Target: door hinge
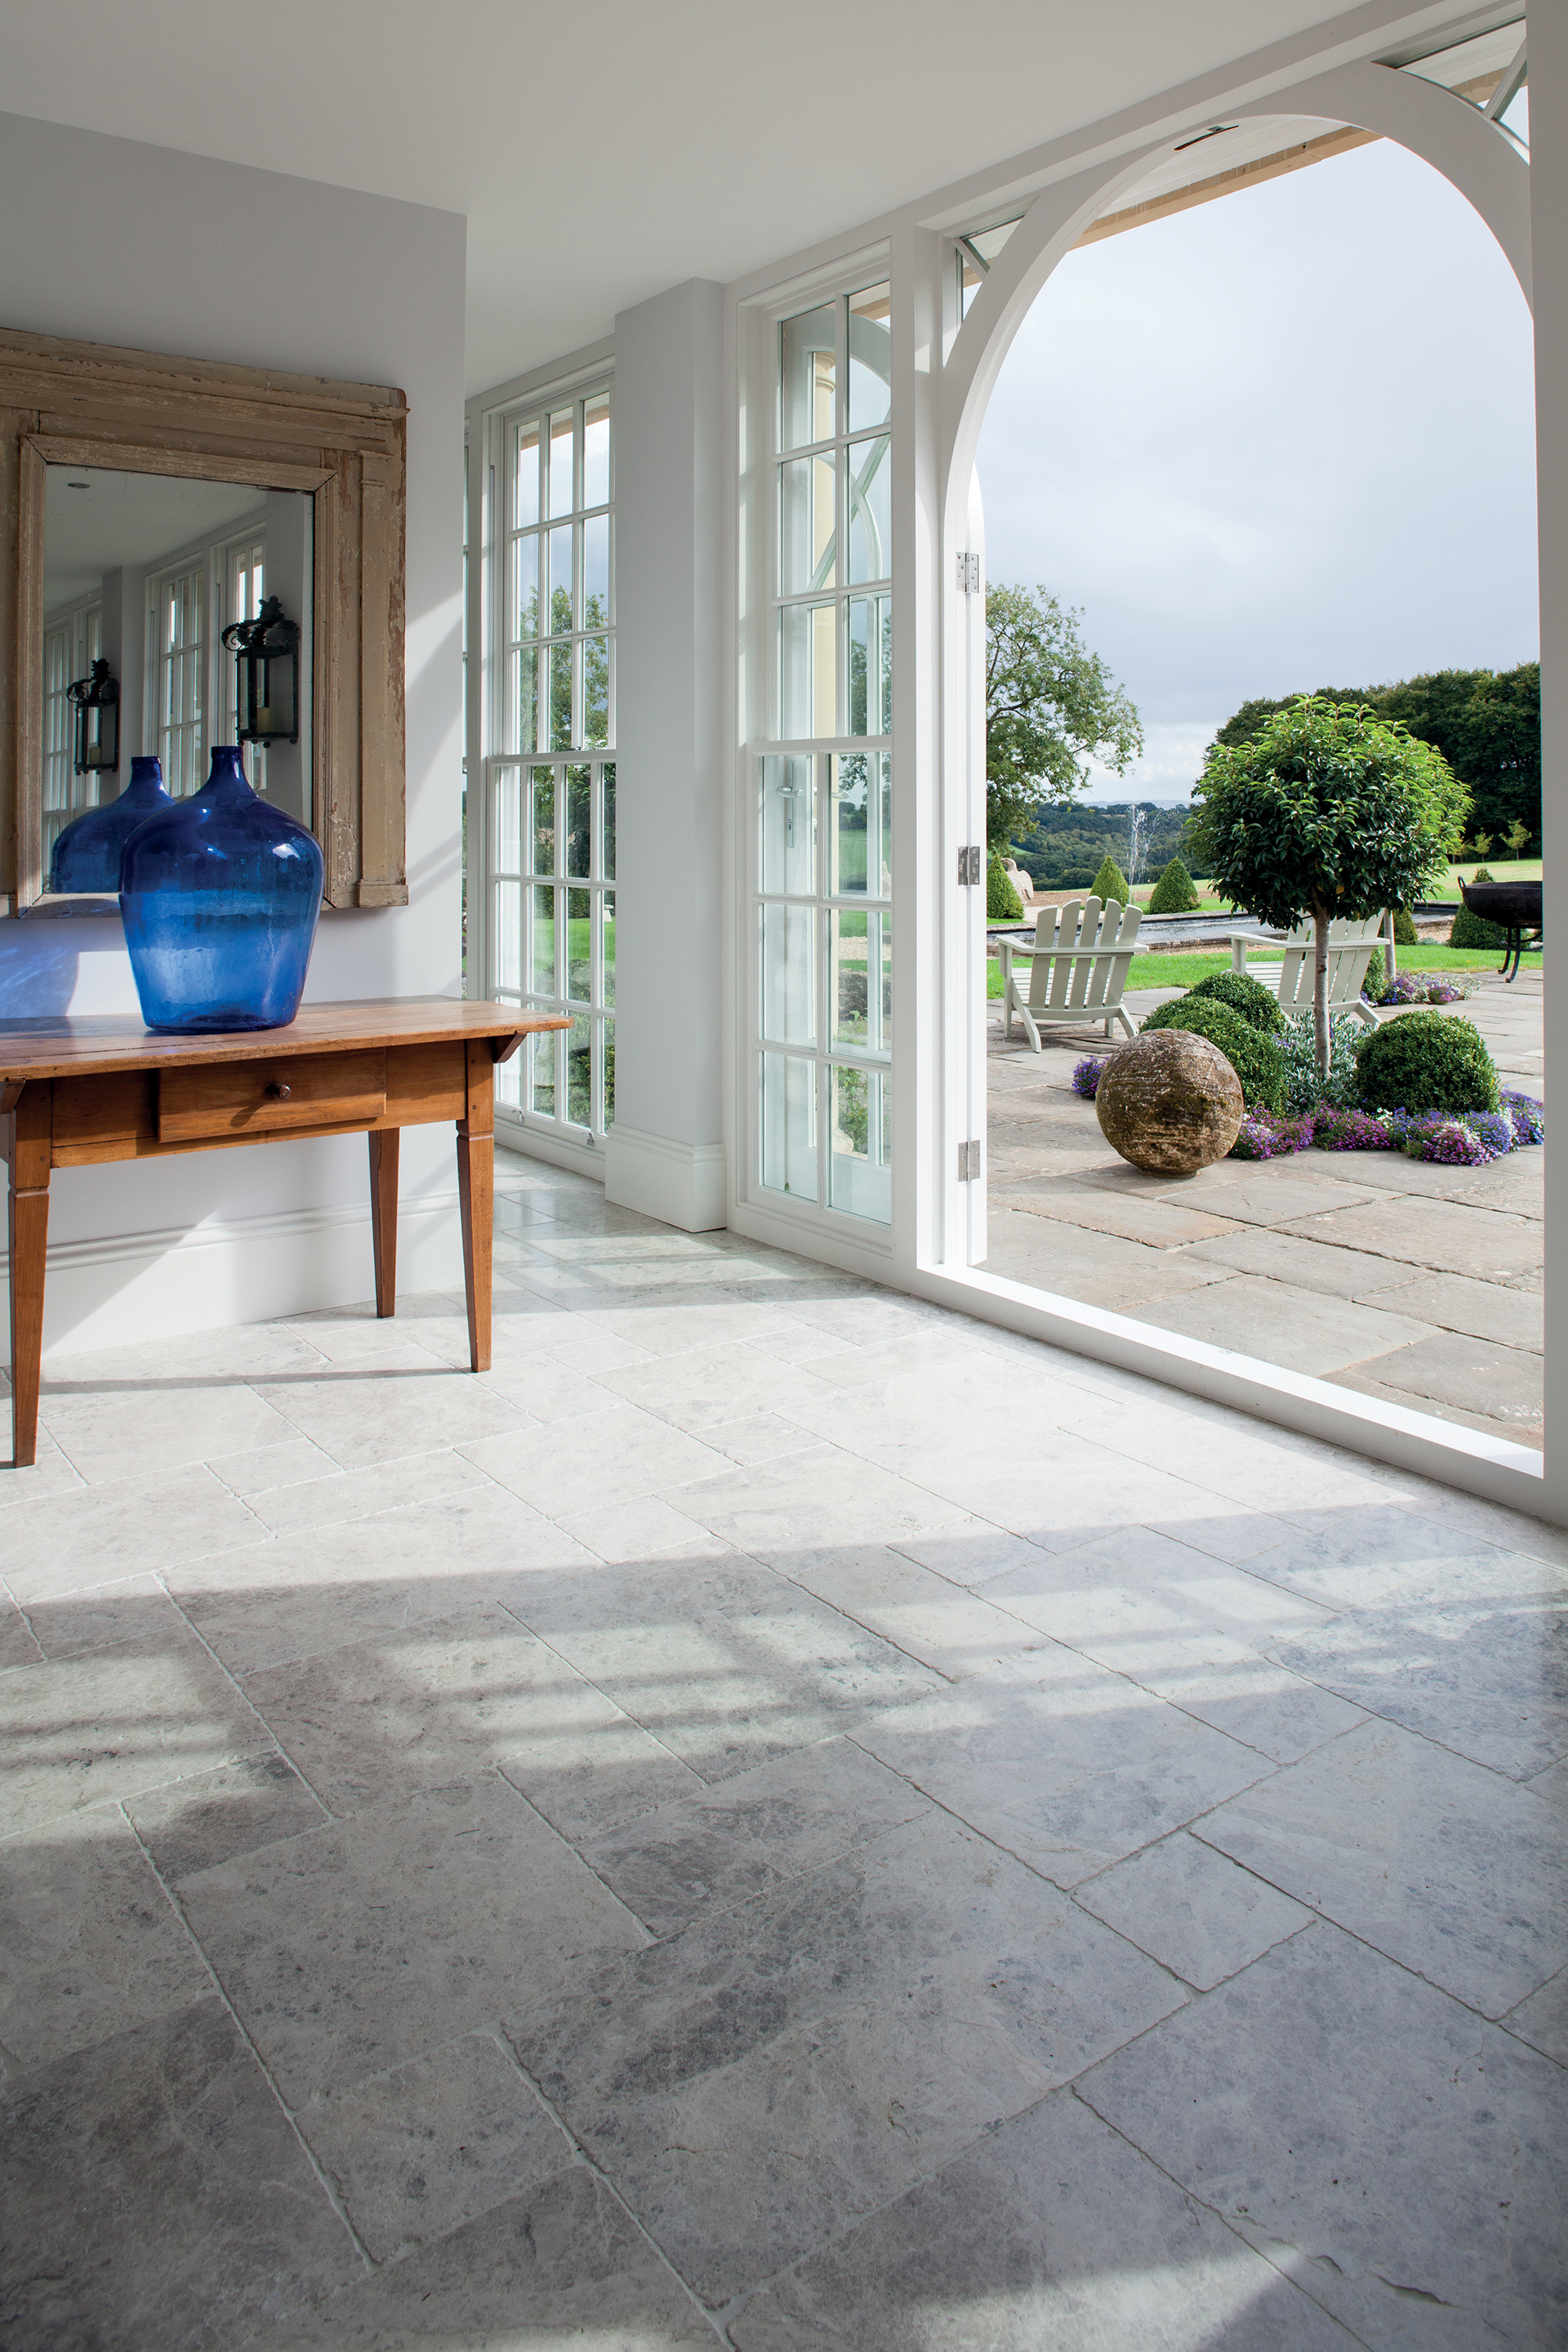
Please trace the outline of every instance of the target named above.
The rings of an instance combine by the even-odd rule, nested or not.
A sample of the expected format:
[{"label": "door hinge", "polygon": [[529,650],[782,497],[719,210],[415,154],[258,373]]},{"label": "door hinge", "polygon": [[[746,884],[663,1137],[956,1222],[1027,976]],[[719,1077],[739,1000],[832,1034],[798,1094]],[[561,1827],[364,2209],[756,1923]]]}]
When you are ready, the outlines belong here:
[{"label": "door hinge", "polygon": [[980,572],[980,559],[978,553],[959,551],[956,557],[956,584],[960,593],[967,594],[978,593],[981,587]]},{"label": "door hinge", "polygon": [[960,887],[973,887],[981,883],[984,874],[982,847],[976,844],[960,848],[958,854],[958,879]]},{"label": "door hinge", "polygon": [[960,1181],[977,1181],[981,1175],[981,1142],[977,1139],[972,1139],[958,1145],[958,1177]]}]

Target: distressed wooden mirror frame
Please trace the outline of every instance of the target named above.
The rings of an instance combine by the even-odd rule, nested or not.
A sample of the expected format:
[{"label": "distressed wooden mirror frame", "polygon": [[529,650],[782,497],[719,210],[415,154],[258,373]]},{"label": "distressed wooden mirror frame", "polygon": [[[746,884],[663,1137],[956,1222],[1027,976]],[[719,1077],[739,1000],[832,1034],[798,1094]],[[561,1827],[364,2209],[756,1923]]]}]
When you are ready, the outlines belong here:
[{"label": "distressed wooden mirror frame", "polygon": [[311,819],[325,858],[325,904],[332,908],[406,904],[405,842],[405,558],[406,400],[397,389],[258,371],[0,330],[0,913],[44,913],[64,902],[46,898],[41,855],[43,545],[46,466],[64,463],[306,491],[313,498],[314,551]]}]

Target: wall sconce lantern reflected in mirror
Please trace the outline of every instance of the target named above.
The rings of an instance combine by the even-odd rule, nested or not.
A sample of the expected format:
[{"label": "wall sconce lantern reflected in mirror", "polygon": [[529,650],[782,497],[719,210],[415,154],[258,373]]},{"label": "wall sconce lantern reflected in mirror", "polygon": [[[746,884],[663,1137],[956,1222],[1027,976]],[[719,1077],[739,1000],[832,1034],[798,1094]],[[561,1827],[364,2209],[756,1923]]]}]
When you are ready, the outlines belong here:
[{"label": "wall sconce lantern reflected in mirror", "polygon": [[223,644],[237,655],[237,740],[262,744],[279,740],[299,741],[299,677],[300,627],[287,616],[279,597],[267,596],[256,619],[232,624],[223,631]]},{"label": "wall sconce lantern reflected in mirror", "polygon": [[120,689],[106,658],[94,660],[90,676],[71,682],[67,688],[68,697],[75,708],[73,772],[77,776],[117,772],[120,754]]}]

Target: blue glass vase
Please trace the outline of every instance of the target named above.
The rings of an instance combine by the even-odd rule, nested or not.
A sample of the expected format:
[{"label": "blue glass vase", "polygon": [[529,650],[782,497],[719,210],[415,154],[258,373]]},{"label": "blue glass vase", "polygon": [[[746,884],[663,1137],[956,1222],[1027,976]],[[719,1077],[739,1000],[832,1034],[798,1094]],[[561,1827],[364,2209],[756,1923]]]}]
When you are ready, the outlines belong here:
[{"label": "blue glass vase", "polygon": [[155,756],[136,756],[132,759],[130,782],[118,798],[104,806],[90,810],[63,829],[56,841],[51,857],[49,888],[56,893],[119,892],[122,853],[129,835],[157,811],[172,804],[163,782],[161,762]]},{"label": "blue glass vase", "polygon": [[306,826],[259,799],[246,780],[237,747],[214,747],[209,780],[194,797],[173,800],[139,827],[125,845],[119,889],[126,938],[144,1020],[153,1031],[185,1033],[269,1029],[291,1023],[300,1003],[321,906],[324,869],[321,849]]}]

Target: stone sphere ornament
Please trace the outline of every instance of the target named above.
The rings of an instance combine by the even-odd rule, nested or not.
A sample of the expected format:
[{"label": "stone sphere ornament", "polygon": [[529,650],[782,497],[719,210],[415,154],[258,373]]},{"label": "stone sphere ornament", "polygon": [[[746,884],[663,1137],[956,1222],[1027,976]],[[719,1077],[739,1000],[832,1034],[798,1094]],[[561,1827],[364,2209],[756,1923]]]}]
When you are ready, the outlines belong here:
[{"label": "stone sphere ornament", "polygon": [[1211,1041],[1194,1034],[1172,1028],[1145,1032],[1117,1052],[1101,1077],[1095,1101],[1100,1124],[1109,1144],[1131,1164],[1158,1175],[1189,1175],[1226,1157],[1237,1139],[1245,1109],[1242,1086],[1226,1056]]}]

